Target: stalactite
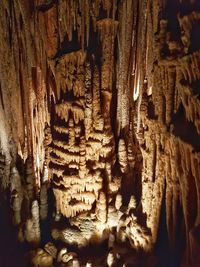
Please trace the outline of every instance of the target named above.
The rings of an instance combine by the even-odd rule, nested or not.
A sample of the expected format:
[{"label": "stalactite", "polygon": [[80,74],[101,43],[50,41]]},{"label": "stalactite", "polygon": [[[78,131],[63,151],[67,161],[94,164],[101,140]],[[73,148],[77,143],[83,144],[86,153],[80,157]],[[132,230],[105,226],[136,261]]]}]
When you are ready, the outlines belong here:
[{"label": "stalactite", "polygon": [[90,132],[92,128],[92,100],[91,83],[91,72],[90,65],[88,62],[86,65],[85,88],[85,91],[86,89],[85,96],[86,105],[85,112],[85,121],[84,119],[86,134],[86,140],[88,140]]},{"label": "stalactite", "polygon": [[79,160],[80,165],[79,172],[79,176],[80,178],[84,178],[86,174],[86,148],[85,138],[83,137],[81,137],[80,140],[80,162]]},{"label": "stalactite", "polygon": [[174,109],[174,96],[175,80],[175,76],[176,74],[174,69],[169,69],[166,74],[167,84],[166,89],[167,87],[167,92],[165,92],[166,106],[166,124],[169,125],[171,121],[172,115],[172,113]]},{"label": "stalactite", "polygon": [[110,124],[110,107],[112,95],[113,75],[114,53],[114,44],[117,28],[118,22],[114,21],[110,19],[104,19],[97,22],[98,30],[99,30],[100,40],[102,43],[102,53],[101,76],[101,87],[103,98],[103,113],[106,125]]},{"label": "stalactite", "polygon": [[194,11],[186,15],[182,16],[179,14],[178,13],[178,18],[180,26],[182,30],[182,34],[181,39],[183,44],[185,48],[185,53],[187,53],[190,45],[191,34],[192,28],[195,23],[200,20],[200,16],[199,12],[196,12]]},{"label": "stalactite", "polygon": [[118,38],[119,44],[119,55],[118,70],[117,68],[118,74],[117,86],[118,88],[118,93],[117,99],[118,97],[117,114],[117,118],[119,122],[119,127],[118,132],[129,124],[129,97],[131,92],[130,89],[130,72],[129,67],[131,63],[130,61],[131,55],[132,42],[132,38],[135,38],[135,35],[132,36],[133,29],[132,28],[135,21],[133,21],[134,8],[138,5],[132,1],[124,1],[121,6],[120,10]]},{"label": "stalactite", "polygon": [[95,67],[93,79],[93,103],[92,101],[93,109],[93,125],[94,129],[98,131],[102,131],[103,129],[104,124],[103,119],[101,115],[101,108],[99,99],[100,99],[100,91],[99,85],[100,81],[99,72],[97,68],[98,67]]},{"label": "stalactite", "polygon": [[59,43],[58,30],[57,19],[58,21],[58,12],[56,6],[53,6],[53,7],[43,14],[40,14],[38,15],[40,20],[44,19],[44,23],[46,27],[45,31],[46,31],[45,37],[46,36],[47,36],[45,39],[45,46],[47,50],[47,54],[49,58],[53,58],[56,55]]},{"label": "stalactite", "polygon": [[118,154],[119,162],[122,173],[126,172],[127,170],[128,160],[127,156],[126,145],[124,139],[120,139],[119,141],[118,148]]}]

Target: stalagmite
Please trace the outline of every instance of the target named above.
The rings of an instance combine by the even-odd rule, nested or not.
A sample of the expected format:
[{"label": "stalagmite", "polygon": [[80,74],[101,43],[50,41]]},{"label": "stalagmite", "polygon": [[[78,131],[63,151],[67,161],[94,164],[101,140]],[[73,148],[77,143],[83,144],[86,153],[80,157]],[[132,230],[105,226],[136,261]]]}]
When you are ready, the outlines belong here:
[{"label": "stalagmite", "polygon": [[100,93],[99,82],[100,84],[99,70],[95,66],[93,81],[93,104],[92,102],[93,108],[93,126],[96,131],[102,131],[103,129],[104,124],[103,119],[101,113],[101,108],[99,98],[100,100]]},{"label": "stalagmite", "polygon": [[49,242],[46,244],[45,243],[44,249],[47,253],[53,257],[53,259],[56,259],[57,255],[57,249],[53,243]]},{"label": "stalagmite", "polygon": [[36,200],[32,202],[32,207],[31,211],[32,215],[33,229],[33,230],[35,234],[34,241],[35,243],[39,243],[40,241],[40,229],[39,214],[39,206],[37,200]]},{"label": "stalagmite", "polygon": [[51,267],[53,264],[53,258],[46,252],[42,249],[38,249],[34,254],[32,258],[31,262],[34,267]]},{"label": "stalagmite", "polygon": [[34,196],[34,177],[33,166],[32,159],[30,156],[28,159],[27,157],[26,164],[26,180],[27,190],[28,196],[30,200],[33,200]]},{"label": "stalagmite", "polygon": [[118,211],[121,207],[122,205],[122,197],[119,193],[116,197],[115,203],[115,207]]},{"label": "stalagmite", "polygon": [[106,197],[104,193],[102,192],[100,192],[99,197],[98,201],[97,199],[96,209],[96,213],[97,217],[100,222],[105,223],[106,221],[107,212],[106,211]]},{"label": "stalagmite", "polygon": [[20,194],[22,194],[22,185],[21,178],[17,169],[15,168],[17,167],[13,167],[11,171],[10,182],[11,180],[11,188],[10,186],[11,191],[15,190]]},{"label": "stalagmite", "polygon": [[11,175],[10,178],[11,184],[10,188],[11,192],[11,206],[13,210],[13,221],[14,225],[19,225],[21,221],[21,208],[23,197],[23,190],[21,180],[21,178],[16,167],[13,167],[11,171]]},{"label": "stalagmite", "polygon": [[22,200],[19,194],[19,193],[15,190],[12,191],[11,200],[11,204],[13,212],[13,224],[15,225],[19,225],[21,221],[21,204]]},{"label": "stalagmite", "polygon": [[136,204],[136,200],[134,196],[132,195],[129,202],[128,207],[128,213],[131,209],[135,209],[137,205]]},{"label": "stalagmite", "polygon": [[114,262],[114,256],[112,252],[110,252],[107,257],[107,264],[109,267],[113,266]]},{"label": "stalagmite", "polygon": [[47,183],[43,183],[45,184],[42,184],[40,194],[40,217],[43,221],[44,220],[47,218],[48,212],[48,202],[47,189],[48,191],[47,185],[48,187]]}]

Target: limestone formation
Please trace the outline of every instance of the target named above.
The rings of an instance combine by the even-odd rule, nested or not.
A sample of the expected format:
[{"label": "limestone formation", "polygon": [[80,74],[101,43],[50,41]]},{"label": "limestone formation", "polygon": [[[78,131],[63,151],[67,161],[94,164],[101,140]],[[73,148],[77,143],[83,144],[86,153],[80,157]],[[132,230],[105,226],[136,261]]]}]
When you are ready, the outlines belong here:
[{"label": "limestone formation", "polygon": [[44,220],[47,218],[48,212],[48,187],[47,183],[43,183],[41,186],[40,197],[40,217],[43,221]]},{"label": "limestone formation", "polygon": [[56,259],[57,255],[57,249],[53,243],[49,242],[46,244],[45,243],[44,249],[47,253],[53,257],[53,259]]},{"label": "limestone formation", "polygon": [[53,258],[46,252],[42,249],[38,249],[35,253],[34,251],[34,256],[32,258],[32,262],[31,262],[34,267],[49,267],[53,266]]},{"label": "limestone formation", "polygon": [[[195,267],[200,265],[199,253],[200,249],[198,240],[200,219],[200,46],[199,38],[200,28],[200,9],[199,0],[151,0],[147,1],[131,0],[52,0],[12,1],[2,0],[0,4],[0,189],[0,207],[1,223],[0,233],[11,246],[7,251],[3,246],[0,261],[14,250],[15,242],[9,239],[16,237],[27,245],[27,257],[29,266],[126,266],[161,266],[165,264],[175,266],[178,262],[180,266]],[[92,246],[106,248],[107,251],[97,249],[98,256],[84,255]],[[159,234],[163,237],[168,257],[161,259],[163,253]],[[151,263],[151,258],[155,255],[158,263]],[[12,219],[12,232],[10,228],[9,219]],[[161,235],[161,228],[166,232]]]}]

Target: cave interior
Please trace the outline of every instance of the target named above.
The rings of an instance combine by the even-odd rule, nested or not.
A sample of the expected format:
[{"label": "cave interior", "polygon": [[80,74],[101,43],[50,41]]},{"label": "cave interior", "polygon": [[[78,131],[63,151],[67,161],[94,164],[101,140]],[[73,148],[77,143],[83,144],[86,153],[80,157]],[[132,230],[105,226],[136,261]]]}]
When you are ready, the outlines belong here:
[{"label": "cave interior", "polygon": [[6,0],[0,0],[0,267],[92,267],[200,267],[200,0]]}]

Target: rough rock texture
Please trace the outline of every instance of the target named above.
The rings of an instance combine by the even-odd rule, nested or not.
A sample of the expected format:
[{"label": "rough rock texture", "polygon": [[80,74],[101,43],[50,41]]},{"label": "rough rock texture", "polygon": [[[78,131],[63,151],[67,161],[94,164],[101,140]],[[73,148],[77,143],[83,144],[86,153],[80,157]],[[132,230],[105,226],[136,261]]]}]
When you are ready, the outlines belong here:
[{"label": "rough rock texture", "polygon": [[[145,254],[146,266],[155,265],[149,255],[155,254],[159,258],[157,248],[161,245],[162,227],[166,225],[166,247],[177,266],[200,266],[199,256],[200,192],[200,45],[198,37],[200,33],[200,5],[198,0],[122,0],[64,0],[56,1],[33,0],[29,1],[19,0],[12,1],[2,0],[0,4],[0,172],[1,207],[5,203],[19,241],[29,245],[32,250],[28,257],[34,266],[79,266],[79,261],[87,266],[93,263],[100,266],[130,263],[138,264],[137,251]],[[108,241],[109,250],[102,260],[87,259],[61,248],[61,244],[83,247]],[[119,245],[127,249],[124,253]],[[164,263],[158,261],[159,267]]]}]

